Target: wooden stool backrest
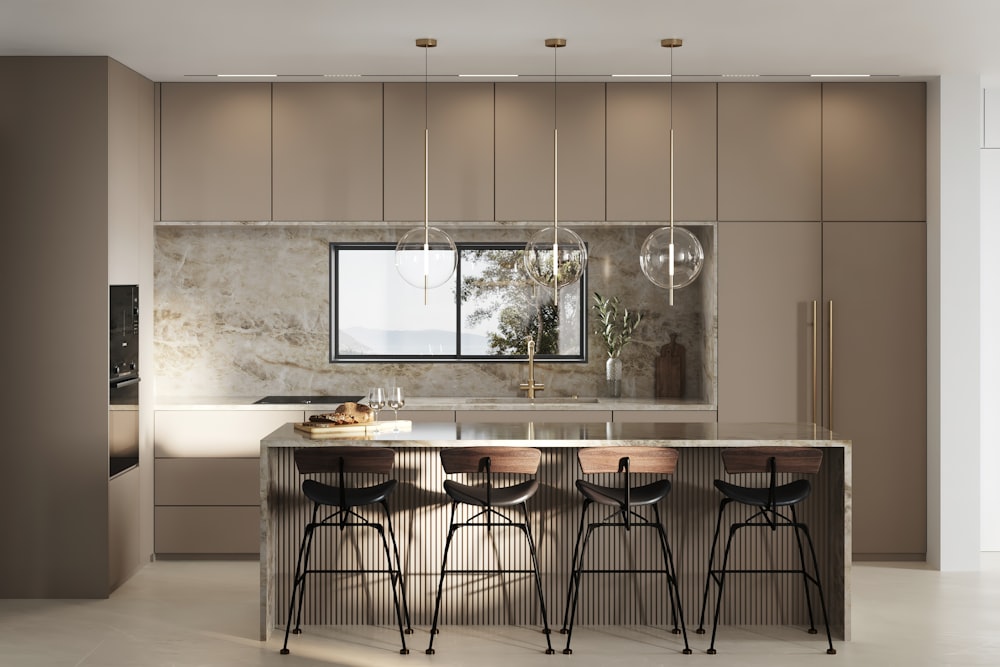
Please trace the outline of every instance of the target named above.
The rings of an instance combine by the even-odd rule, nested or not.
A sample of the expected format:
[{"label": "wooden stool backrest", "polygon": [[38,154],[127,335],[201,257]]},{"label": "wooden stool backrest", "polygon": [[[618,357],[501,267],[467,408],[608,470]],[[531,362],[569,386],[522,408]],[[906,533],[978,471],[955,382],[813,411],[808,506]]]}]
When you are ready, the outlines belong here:
[{"label": "wooden stool backrest", "polygon": [[340,447],[312,447],[296,449],[294,455],[296,466],[301,474],[334,472],[353,473],[370,473],[387,474],[391,472],[394,463],[395,451],[385,447],[360,447],[342,446]]},{"label": "wooden stool backrest", "polygon": [[578,460],[581,471],[585,474],[612,473],[624,472],[624,459],[628,458],[630,473],[673,474],[676,470],[678,458],[678,451],[672,448],[662,447],[592,447],[578,450]]},{"label": "wooden stool backrest", "polygon": [[733,474],[744,473],[770,473],[769,461],[773,458],[775,466],[774,473],[801,473],[814,474],[819,471],[823,456],[822,448],[808,447],[751,446],[724,449],[721,456],[727,473]]},{"label": "wooden stool backrest", "polygon": [[443,449],[440,454],[442,465],[447,474],[486,472],[486,460],[489,459],[491,472],[498,473],[533,474],[537,473],[541,456],[540,450],[534,448],[485,446],[487,447],[459,447]]}]

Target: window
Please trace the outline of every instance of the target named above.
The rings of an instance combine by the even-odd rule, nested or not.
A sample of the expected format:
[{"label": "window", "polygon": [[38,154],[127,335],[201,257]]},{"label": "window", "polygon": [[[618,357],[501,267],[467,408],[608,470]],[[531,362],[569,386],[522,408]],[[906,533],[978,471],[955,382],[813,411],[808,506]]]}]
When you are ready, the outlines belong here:
[{"label": "window", "polygon": [[395,244],[330,243],[331,280],[331,361],[490,361],[521,360],[526,356],[527,338],[532,335],[536,343],[536,358],[551,361],[586,361],[586,279],[560,290],[558,308],[553,303],[552,290],[534,285],[521,270],[522,245],[503,244],[458,244],[458,265],[452,283],[428,291],[425,306],[423,291],[403,282],[395,268]]}]

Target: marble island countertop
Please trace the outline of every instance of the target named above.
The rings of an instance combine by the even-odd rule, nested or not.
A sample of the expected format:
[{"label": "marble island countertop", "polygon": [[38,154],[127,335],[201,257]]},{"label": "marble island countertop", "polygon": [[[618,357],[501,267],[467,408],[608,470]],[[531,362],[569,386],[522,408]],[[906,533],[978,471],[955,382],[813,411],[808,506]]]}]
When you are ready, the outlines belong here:
[{"label": "marble island countertop", "polygon": [[[480,409],[497,410],[666,410],[709,411],[716,410],[716,406],[699,400],[679,399],[625,398],[554,396],[529,399],[523,396],[504,396],[500,397],[417,397],[407,398],[405,410],[476,410]],[[298,409],[314,411],[334,410],[338,404],[310,403],[279,403],[255,404],[262,396],[251,396],[159,397],[156,402],[156,410],[211,410],[216,409],[281,410]]]},{"label": "marble island countertop", "polygon": [[294,430],[293,424],[285,424],[261,440],[262,453],[269,448],[300,447],[313,444],[319,446],[349,442],[353,444],[371,443],[376,446],[390,443],[394,447],[424,448],[477,445],[567,447],[587,447],[599,445],[634,446],[650,445],[678,447],[798,446],[850,448],[850,441],[827,429],[813,424],[783,423],[608,423],[575,424],[538,422],[525,424],[428,422],[412,424],[411,428],[399,432],[385,431],[373,434],[332,439],[326,438],[313,439],[307,434]]}]

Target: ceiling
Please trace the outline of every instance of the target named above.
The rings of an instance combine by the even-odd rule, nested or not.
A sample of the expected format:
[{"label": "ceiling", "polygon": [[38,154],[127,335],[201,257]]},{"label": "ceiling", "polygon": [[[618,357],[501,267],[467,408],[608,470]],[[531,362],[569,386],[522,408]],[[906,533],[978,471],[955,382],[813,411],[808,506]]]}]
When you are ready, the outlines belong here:
[{"label": "ceiling", "polygon": [[439,47],[429,52],[427,66],[433,81],[460,74],[518,74],[523,77],[552,78],[554,53],[543,46],[546,37],[565,37],[568,46],[558,51],[558,77],[602,80],[613,74],[663,74],[669,71],[669,52],[658,45],[662,37],[682,37],[686,45],[674,55],[674,74],[692,79],[751,74],[780,79],[818,74],[870,74],[919,79],[952,72],[982,74],[984,84],[1000,83],[1000,2],[993,0],[615,0],[508,0],[487,3],[469,0],[45,0],[0,0],[0,55],[108,55],[155,81],[207,80],[206,74],[278,74],[293,80],[332,80],[322,75],[364,75],[360,80],[403,80],[424,77],[424,53],[413,45],[417,37],[437,37]]}]

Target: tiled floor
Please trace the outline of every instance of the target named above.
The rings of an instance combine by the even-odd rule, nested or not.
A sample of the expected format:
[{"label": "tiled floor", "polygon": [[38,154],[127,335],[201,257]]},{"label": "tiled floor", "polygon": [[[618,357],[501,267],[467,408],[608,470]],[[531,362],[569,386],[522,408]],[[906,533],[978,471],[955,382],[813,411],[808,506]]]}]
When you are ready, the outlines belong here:
[{"label": "tiled floor", "polygon": [[[544,638],[534,627],[464,628],[446,626],[436,640],[437,655],[426,656],[427,627],[419,627],[411,638],[412,654],[399,656],[396,631],[390,627],[318,627],[292,639],[292,655],[280,656],[281,632],[265,644],[256,640],[258,617],[258,570],[256,561],[158,562],[144,568],[108,600],[86,601],[0,600],[0,665],[21,667],[104,666],[337,666],[350,667],[423,665],[492,667],[572,665],[592,667],[673,665],[752,666],[864,665],[891,666],[1000,665],[1000,553],[984,554],[981,571],[969,573],[939,573],[918,564],[856,564],[854,570],[854,640],[835,643],[839,655],[826,656],[821,636],[810,636],[798,628],[722,628],[716,656],[706,655],[707,637],[690,634],[694,655],[680,655],[680,641],[660,628],[577,627],[572,656],[543,654]],[[553,634],[554,643],[559,644],[562,635]]]}]

